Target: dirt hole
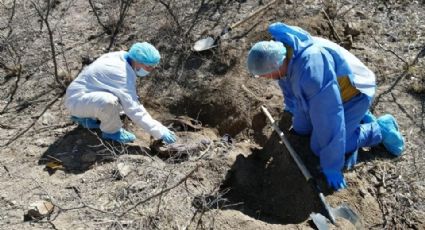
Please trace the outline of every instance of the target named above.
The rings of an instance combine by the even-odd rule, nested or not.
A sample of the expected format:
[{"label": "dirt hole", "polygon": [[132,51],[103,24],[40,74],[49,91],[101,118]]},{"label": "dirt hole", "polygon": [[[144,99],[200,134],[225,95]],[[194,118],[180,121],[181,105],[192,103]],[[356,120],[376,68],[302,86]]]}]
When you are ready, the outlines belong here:
[{"label": "dirt hole", "polygon": [[[186,98],[181,108],[191,109],[186,111],[190,116],[195,117],[205,125],[218,129],[220,133],[236,134],[242,130],[248,129],[255,134],[251,136],[253,142],[261,143],[262,149],[253,149],[251,153],[238,155],[221,186],[219,197],[226,199],[220,207],[234,209],[252,217],[269,223],[286,224],[294,224],[301,223],[307,220],[312,212],[321,212],[321,206],[315,192],[306,181],[277,135],[267,136],[262,132],[265,128],[267,123],[265,116],[260,113],[253,113],[245,119],[240,118],[246,115],[243,110],[243,103],[235,105],[228,101],[222,101],[218,98],[212,101],[210,97],[202,97],[212,92],[197,95],[202,99],[192,98]],[[310,170],[318,165],[318,161],[309,150],[308,138],[293,135],[290,140],[295,146],[304,146],[302,157],[308,165]],[[281,117],[281,129],[287,129],[290,125],[290,115]],[[194,205],[201,203],[209,203],[207,199],[223,201],[223,199],[205,197],[206,201],[199,197],[200,201],[194,201]]]},{"label": "dirt hole", "polygon": [[[277,135],[273,134],[264,145],[262,149],[254,149],[251,154],[247,156],[239,155],[229,171],[221,187],[221,192],[229,191],[223,196],[228,199],[230,204],[239,204],[231,207],[257,219],[271,223],[288,224],[294,224],[303,222],[308,219],[311,212],[321,212],[321,207],[315,192],[305,180],[303,176]],[[289,140],[295,144],[301,144],[306,147],[306,151],[301,151],[307,154],[302,154],[302,158],[314,175],[318,173],[310,169],[318,163],[307,149],[309,147],[307,138],[293,136]],[[282,120],[281,125],[282,129],[289,124],[289,120]]]},{"label": "dirt hole", "polygon": [[[250,88],[249,81],[240,82],[229,77],[210,82],[210,87],[203,87],[194,90],[171,107],[171,113],[186,115],[200,121],[203,127],[208,127],[217,129],[220,135],[228,134],[234,137],[242,133],[248,134],[242,138],[247,138],[263,147],[262,149],[255,149],[251,152],[238,155],[221,186],[220,197],[227,199],[220,208],[231,208],[257,219],[271,223],[286,224],[294,224],[301,223],[307,220],[312,212],[321,212],[321,207],[316,194],[311,187],[305,180],[298,168],[276,134],[270,136],[270,132],[266,135],[264,130],[270,131],[266,117],[259,111],[259,105],[270,103],[271,97],[265,97],[266,94],[256,93],[261,100],[257,102],[240,90],[242,83]],[[318,159],[309,159],[314,155],[310,152],[307,138],[291,136],[291,142],[295,146],[302,146],[302,157],[308,163],[310,170],[318,165]],[[276,118],[281,121],[280,127],[287,130],[290,125],[291,117],[287,114]],[[204,202],[202,198],[194,204],[207,202],[216,198],[207,198]]]}]

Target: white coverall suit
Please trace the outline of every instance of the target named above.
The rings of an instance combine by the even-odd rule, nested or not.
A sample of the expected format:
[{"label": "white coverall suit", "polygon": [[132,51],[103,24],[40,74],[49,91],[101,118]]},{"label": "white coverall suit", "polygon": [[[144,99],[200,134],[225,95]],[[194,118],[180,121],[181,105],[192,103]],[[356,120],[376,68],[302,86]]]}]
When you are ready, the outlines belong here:
[{"label": "white coverall suit", "polygon": [[146,131],[156,139],[160,139],[167,129],[159,122],[151,117],[144,107],[139,103],[136,91],[136,74],[132,67],[127,61],[125,56],[128,52],[122,51],[105,54],[103,55],[83,70],[75,80],[67,88],[65,100],[65,106],[70,112],[74,116],[85,118],[100,119],[100,129],[105,133],[114,133],[118,131],[122,128],[122,123],[120,119],[120,111],[124,110],[125,114],[140,127]]}]

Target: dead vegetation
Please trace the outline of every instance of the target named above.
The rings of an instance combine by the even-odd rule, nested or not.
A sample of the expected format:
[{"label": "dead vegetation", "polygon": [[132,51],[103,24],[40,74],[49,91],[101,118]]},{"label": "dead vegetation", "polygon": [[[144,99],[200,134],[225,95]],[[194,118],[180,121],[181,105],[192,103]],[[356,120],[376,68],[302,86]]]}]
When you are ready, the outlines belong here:
[{"label": "dead vegetation", "polygon": [[[381,147],[361,150],[359,165],[352,171],[345,172],[350,188],[340,193],[325,192],[332,205],[347,203],[362,217],[365,228],[380,229],[424,229],[425,200],[424,163],[423,153],[425,132],[424,105],[425,48],[424,23],[425,1],[386,1],[278,1],[276,6],[227,34],[214,49],[198,53],[190,49],[196,40],[208,35],[217,36],[226,26],[242,19],[269,1],[253,1],[206,0],[194,1],[156,0],[133,1],[121,0],[22,1],[18,0],[0,0],[0,188],[0,229],[73,229],[251,229],[312,228],[308,213],[321,210],[314,195],[268,125],[259,108],[264,103],[276,117],[281,116],[281,128],[288,130],[291,116],[282,112],[282,97],[275,83],[249,78],[245,68],[245,54],[253,42],[269,38],[265,31],[268,22],[282,21],[302,27],[314,34],[336,41],[354,53],[377,74],[378,91],[373,108],[376,115],[391,113],[397,117],[408,146],[403,157],[394,159]],[[173,127],[181,138],[177,145],[166,148],[157,145],[148,136],[125,119],[126,127],[134,132],[138,138],[136,143],[124,146],[99,139],[98,132],[81,129],[70,122],[62,104],[65,86],[88,64],[103,53],[127,48],[135,41],[150,41],[161,51],[162,61],[159,70],[150,77],[139,82],[140,99],[154,117]],[[291,142],[317,178],[323,182],[317,167],[317,160],[309,153],[308,140],[288,133]],[[54,209],[43,214],[28,215],[30,204],[45,204],[44,200],[53,204]]]}]

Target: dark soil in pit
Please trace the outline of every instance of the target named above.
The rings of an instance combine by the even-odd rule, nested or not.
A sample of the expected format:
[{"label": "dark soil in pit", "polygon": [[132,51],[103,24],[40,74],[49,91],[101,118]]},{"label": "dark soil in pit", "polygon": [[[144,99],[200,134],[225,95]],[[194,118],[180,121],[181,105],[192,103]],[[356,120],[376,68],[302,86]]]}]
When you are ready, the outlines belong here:
[{"label": "dark soil in pit", "polygon": [[318,201],[317,194],[305,180],[303,176],[281,143],[279,143],[277,135],[273,135],[273,138],[268,141],[262,150],[257,150],[247,157],[240,155],[228,173],[226,179],[223,184],[223,191],[229,190],[226,196],[232,203],[239,204],[235,208],[252,217],[257,219],[276,224],[296,224],[301,223],[307,220],[312,212],[320,212],[322,207]]}]

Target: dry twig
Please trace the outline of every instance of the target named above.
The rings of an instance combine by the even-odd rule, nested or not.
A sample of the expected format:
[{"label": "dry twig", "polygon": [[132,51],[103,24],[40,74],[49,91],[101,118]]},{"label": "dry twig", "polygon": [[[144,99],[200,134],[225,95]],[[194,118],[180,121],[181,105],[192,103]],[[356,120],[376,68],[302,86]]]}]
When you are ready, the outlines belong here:
[{"label": "dry twig", "polygon": [[329,26],[330,26],[333,33],[337,39],[339,43],[342,43],[343,42],[336,29],[335,28],[334,24],[330,18],[329,16],[324,9],[320,10],[322,11],[328,21]]},{"label": "dry twig", "polygon": [[160,3],[165,7],[167,11],[171,16],[173,19],[176,25],[179,32],[182,31],[182,28],[178,19],[178,18],[174,12],[173,12],[171,4],[170,3],[172,2],[167,3],[163,0],[156,0]]},{"label": "dry twig", "polygon": [[42,115],[55,103],[65,94],[65,91],[64,91],[61,93],[55,98],[44,108],[40,114],[36,116],[31,124],[26,128],[22,131],[17,134],[7,142],[3,145],[0,147],[5,147],[9,145],[18,139],[30,129],[31,129]]},{"label": "dry twig", "polygon": [[389,88],[380,94],[376,96],[376,98],[373,103],[371,107],[371,111],[373,112],[373,111],[376,106],[380,101],[383,96],[391,92],[400,81],[410,74],[411,68],[417,64],[419,59],[424,57],[425,55],[425,46],[423,47],[419,53],[418,53],[410,64],[406,61],[397,55],[394,51],[383,48],[375,39],[379,46],[386,51],[393,53],[394,55],[405,63],[405,69],[401,75],[391,84]]},{"label": "dry twig", "polygon": [[178,182],[172,186],[168,187],[169,188],[164,189],[157,193],[138,202],[131,207],[126,210],[119,215],[118,216],[118,217],[122,217],[123,216],[130,211],[136,208],[140,205],[149,201],[150,200],[162,195],[162,194],[166,193],[171,190],[177,187],[184,182],[195,172],[196,172],[201,165],[202,164],[199,164],[185,176]]},{"label": "dry twig", "polygon": [[47,5],[45,10],[45,14],[44,16],[42,11],[38,5],[32,1],[31,2],[42,22],[46,25],[49,39],[50,49],[52,57],[52,59],[54,67],[54,73],[56,82],[57,82],[62,89],[65,89],[66,87],[62,81],[59,77],[58,70],[58,66],[56,58],[56,53],[55,44],[53,36],[53,31],[51,28],[50,23],[48,18],[50,14],[50,11],[52,7],[52,3],[51,0],[46,1]]},{"label": "dry twig", "polygon": [[105,24],[101,22],[103,21],[101,21],[96,8],[93,3],[93,0],[89,0],[89,4],[92,9],[93,13],[95,16],[97,20],[97,21],[99,24],[107,34],[111,34],[111,32],[112,32],[110,28],[104,25]]}]

